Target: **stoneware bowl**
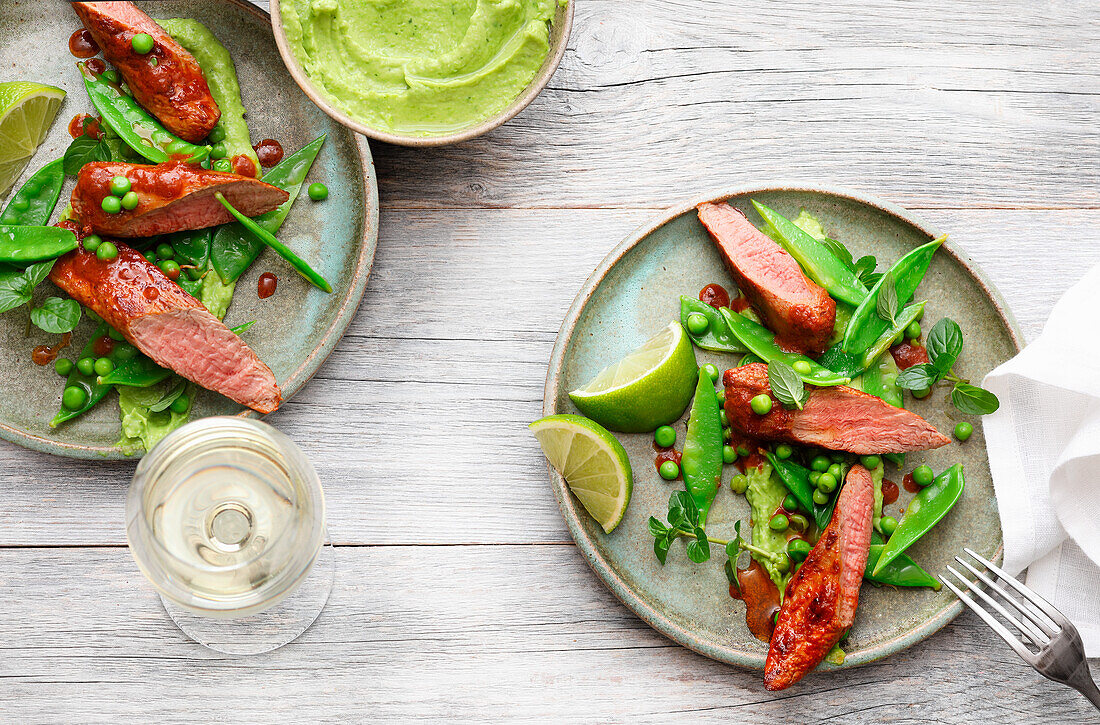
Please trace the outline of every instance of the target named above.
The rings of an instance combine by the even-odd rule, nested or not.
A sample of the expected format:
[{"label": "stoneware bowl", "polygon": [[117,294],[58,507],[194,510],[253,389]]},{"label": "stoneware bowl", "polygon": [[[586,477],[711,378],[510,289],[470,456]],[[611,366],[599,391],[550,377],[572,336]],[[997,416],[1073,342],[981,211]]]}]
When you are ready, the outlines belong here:
[{"label": "stoneware bowl", "polygon": [[271,0],[271,23],[278,49],[292,77],[313,102],[336,121],[357,132],[386,143],[412,147],[430,147],[448,145],[468,140],[489,132],[513,118],[529,105],[547,84],[557,68],[566,49],[574,14],[574,0],[558,5],[550,30],[550,51],[542,66],[525,91],[500,113],[465,129],[447,135],[421,136],[396,134],[372,128],[356,120],[337,108],[314,86],[297,58],[289,48],[282,20],[280,0]]},{"label": "stoneware bowl", "polygon": [[[237,69],[253,141],[274,137],[291,153],[322,134],[328,135],[306,182],[323,181],[331,191],[326,201],[314,204],[302,191],[277,235],[334,284],[331,296],[314,289],[271,250],[266,250],[240,280],[225,322],[232,326],[256,320],[244,339],[272,369],[287,400],[300,390],[335,348],[363,296],[374,256],[378,224],[378,203],[374,169],[366,140],[331,120],[304,95],[279,61],[267,14],[243,0],[177,0],[173,2],[138,2],[152,17],[192,17],[206,24],[230,51]],[[85,415],[52,430],[48,424],[58,408],[63,385],[52,366],[38,367],[30,361],[32,347],[59,339],[31,327],[29,335],[25,308],[0,315],[0,436],[33,449],[79,458],[119,458],[119,408],[114,394]],[[62,156],[70,141],[66,128],[73,115],[93,111],[66,41],[82,24],[64,4],[47,14],[36,0],[10,0],[0,3],[0,34],[12,41],[0,44],[0,80],[19,78],[62,87],[68,94],[49,133],[17,185],[48,161]],[[195,399],[192,417],[254,414],[220,395],[203,390]],[[265,271],[279,277],[277,293],[262,301],[257,296],[257,279]],[[71,358],[89,339],[94,325],[85,319],[73,334],[73,346],[61,353]],[[46,281],[36,291],[35,303],[60,292]],[[72,185],[71,178],[64,188],[54,218],[66,204]]]},{"label": "stoneware bowl", "polygon": [[[762,223],[748,201],[752,197],[792,218],[803,207],[821,219],[829,235],[845,243],[857,255],[874,254],[883,268],[914,247],[940,235],[940,231],[895,206],[852,191],[799,185],[743,186],[708,194],[676,207],[633,233],[610,253],[589,278],[566,315],[550,360],[543,414],[576,413],[567,392],[583,385],[605,366],[625,355],[679,316],[679,296],[696,294],[711,281],[735,288],[694,208],[699,202],[726,199],[757,224]],[[656,473],[652,434],[615,434],[627,450],[634,475],[633,498],[619,527],[608,536],[585,512],[553,468],[549,473],[562,513],[580,550],[603,583],[644,621],[678,643],[714,659],[747,667],[762,668],[768,648],[746,630],[744,604],[730,597],[723,568],[724,552],[712,546],[713,559],[700,565],[688,562],[682,541],[674,544],[664,567],[655,558],[646,520],[653,515],[664,521],[670,496],[683,482],[664,482]],[[936,254],[916,297],[927,300],[925,326],[948,315],[961,324],[966,342],[956,371],[976,380],[1019,350],[1023,338],[998,293],[960,249],[950,242]],[[937,472],[957,462],[965,463],[966,491],[952,512],[908,552],[931,573],[938,574],[965,545],[993,559],[1001,555],[1003,538],[980,425],[967,443],[909,455],[905,471],[926,462]],[[941,629],[961,611],[961,605],[948,590],[878,588],[864,584],[843,667],[861,665],[905,648]],[[728,465],[708,520],[708,534],[732,539],[734,521],[749,522],[746,498],[731,493],[727,483],[736,470]],[[911,401],[911,408],[947,432],[962,416],[948,403],[946,390],[938,389],[928,399]],[[721,371],[736,364],[736,357],[696,350],[698,364],[715,363]],[[912,496],[903,490],[898,501],[884,511],[896,517]],[[678,449],[683,447],[686,416],[676,423]],[[886,477],[900,483],[902,472],[888,464]]]}]

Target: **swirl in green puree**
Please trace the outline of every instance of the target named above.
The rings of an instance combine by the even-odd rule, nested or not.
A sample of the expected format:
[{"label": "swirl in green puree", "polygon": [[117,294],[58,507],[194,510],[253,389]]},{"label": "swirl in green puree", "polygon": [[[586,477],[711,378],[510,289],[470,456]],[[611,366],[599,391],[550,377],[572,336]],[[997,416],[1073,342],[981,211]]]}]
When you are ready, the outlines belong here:
[{"label": "swirl in green puree", "polygon": [[368,126],[382,131],[421,136],[443,135],[467,128],[503,111],[528,86],[549,54],[549,29],[558,0],[283,0],[280,7],[288,44],[315,86],[337,107]]}]

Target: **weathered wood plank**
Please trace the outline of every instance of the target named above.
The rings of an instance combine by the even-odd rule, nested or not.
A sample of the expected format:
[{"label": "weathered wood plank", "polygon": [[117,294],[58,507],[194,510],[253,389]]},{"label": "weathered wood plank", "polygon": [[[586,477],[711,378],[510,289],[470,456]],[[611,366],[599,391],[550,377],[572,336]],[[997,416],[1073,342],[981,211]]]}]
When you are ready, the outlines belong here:
[{"label": "weathered wood plank", "polygon": [[[300,442],[314,461],[327,489],[331,535],[340,543],[513,543],[569,540],[547,483],[542,456],[524,425],[539,416],[547,361],[562,317],[589,272],[621,238],[656,212],[644,210],[486,210],[389,212],[382,216],[383,239],[367,296],[346,337],[312,383],[269,420]],[[922,214],[948,232],[984,267],[1004,292],[1029,336],[1036,335],[1057,296],[1100,257],[1100,246],[1081,244],[1100,228],[1100,211],[929,210]],[[4,467],[7,505],[0,507],[0,545],[124,543],[123,499],[133,464],[88,464],[37,454],[0,441],[0,466]]]},{"label": "weathered wood plank", "polygon": [[0,659],[0,693],[4,721],[25,723],[212,722],[508,721],[513,722],[664,722],[681,715],[695,721],[738,721],[896,723],[938,721],[950,723],[1019,722],[1084,722],[1092,711],[1080,695],[1039,677],[971,615],[909,651],[870,667],[812,677],[779,696],[764,692],[759,674],[720,665],[674,645],[646,627],[599,585],[572,546],[382,547],[338,549],[337,587],[322,617],[301,639],[274,653],[255,658],[227,659],[191,643],[173,626],[123,549],[29,549],[0,551],[0,607],[5,612]]}]

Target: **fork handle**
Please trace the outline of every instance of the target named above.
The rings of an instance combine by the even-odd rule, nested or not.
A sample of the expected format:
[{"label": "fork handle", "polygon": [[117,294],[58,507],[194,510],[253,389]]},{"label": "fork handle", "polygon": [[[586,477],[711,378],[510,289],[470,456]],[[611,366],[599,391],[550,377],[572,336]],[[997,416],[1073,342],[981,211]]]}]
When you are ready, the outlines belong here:
[{"label": "fork handle", "polygon": [[1073,678],[1068,684],[1085,696],[1093,705],[1098,710],[1100,710],[1100,689],[1093,680],[1086,666],[1079,669]]}]

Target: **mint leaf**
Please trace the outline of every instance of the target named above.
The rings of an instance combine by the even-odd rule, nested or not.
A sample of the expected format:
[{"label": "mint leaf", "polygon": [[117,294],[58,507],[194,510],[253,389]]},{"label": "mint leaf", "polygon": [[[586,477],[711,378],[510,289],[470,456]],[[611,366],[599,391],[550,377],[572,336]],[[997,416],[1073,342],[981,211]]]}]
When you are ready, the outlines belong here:
[{"label": "mint leaf", "polygon": [[943,318],[936,323],[928,334],[926,346],[933,365],[937,371],[945,374],[951,370],[961,352],[963,345],[963,339],[961,330],[958,324],[950,318]]},{"label": "mint leaf", "polygon": [[801,377],[791,366],[780,360],[775,359],[768,363],[768,375],[769,385],[774,396],[787,408],[796,407],[801,410],[808,397],[808,393]]},{"label": "mint leaf", "polygon": [[688,543],[687,548],[687,553],[690,560],[695,563],[701,563],[707,561],[710,557],[710,552],[709,543],[702,528],[697,527],[695,530],[696,539]]},{"label": "mint leaf", "polygon": [[896,320],[900,305],[896,288],[896,284],[892,274],[887,274],[883,280],[879,289],[877,299],[877,312],[880,317],[885,320],[896,326]]},{"label": "mint leaf", "polygon": [[663,536],[667,533],[668,529],[662,522],[655,517],[651,516],[648,521],[648,527],[651,534],[655,537]]},{"label": "mint leaf", "polygon": [[75,176],[85,164],[97,161],[110,161],[112,157],[108,144],[103,140],[96,140],[85,134],[74,139],[65,152],[63,159],[63,170],[66,175]]},{"label": "mint leaf", "polygon": [[57,297],[49,297],[38,307],[31,310],[30,315],[31,322],[39,328],[48,333],[62,333],[71,332],[79,322],[81,315],[80,305],[74,300],[70,299],[64,300]]},{"label": "mint leaf", "polygon": [[999,407],[999,399],[991,392],[980,387],[967,383],[957,383],[952,391],[951,398],[955,407],[964,413],[974,415],[985,415],[995,412]]},{"label": "mint leaf", "polygon": [[918,391],[926,390],[936,383],[940,377],[940,372],[930,364],[922,363],[910,367],[900,373],[896,380],[897,386],[903,389]]}]

